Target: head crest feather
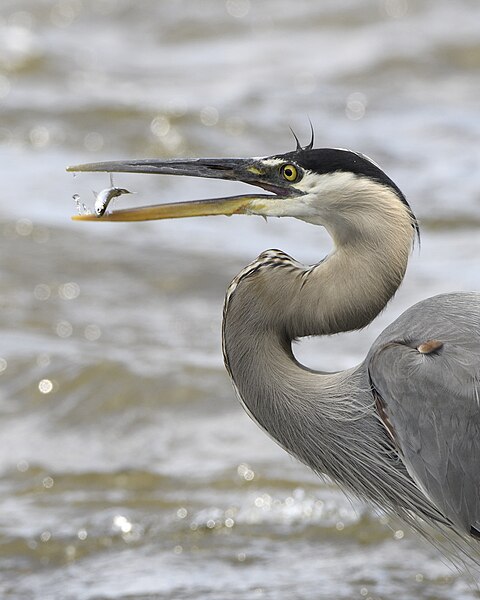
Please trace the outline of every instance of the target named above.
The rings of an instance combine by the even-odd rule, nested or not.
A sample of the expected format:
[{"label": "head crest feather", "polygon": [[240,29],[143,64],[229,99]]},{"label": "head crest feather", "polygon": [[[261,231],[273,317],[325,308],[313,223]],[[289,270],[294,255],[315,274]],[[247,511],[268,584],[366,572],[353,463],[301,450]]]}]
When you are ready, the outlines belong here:
[{"label": "head crest feather", "polygon": [[302,149],[302,147],[296,134],[292,128],[293,127],[289,127],[292,134],[293,135],[297,145],[296,150],[298,151]]},{"label": "head crest feather", "polygon": [[292,128],[293,127],[289,127],[292,134],[293,135],[296,142],[296,151],[307,150],[311,150],[313,149],[314,141],[314,130],[312,122],[309,117],[310,128],[311,130],[311,139],[309,143],[304,147],[302,147],[300,142],[296,134]]}]

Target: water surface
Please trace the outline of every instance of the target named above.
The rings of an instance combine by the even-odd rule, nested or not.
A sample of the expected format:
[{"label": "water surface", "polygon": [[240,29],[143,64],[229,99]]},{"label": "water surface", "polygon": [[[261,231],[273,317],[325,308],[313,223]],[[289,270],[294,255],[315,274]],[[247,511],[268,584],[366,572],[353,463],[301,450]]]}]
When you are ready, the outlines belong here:
[{"label": "water surface", "polygon": [[[479,289],[480,193],[478,96],[480,91],[480,7],[476,1],[391,0],[299,2],[97,0],[4,0],[0,9],[0,160],[3,184],[0,194],[0,591],[3,598],[42,599],[312,599],[393,598],[466,599],[478,597],[466,575],[451,571],[436,551],[398,524],[347,498],[286,455],[250,421],[236,401],[221,359],[220,335],[223,295],[230,279],[265,248],[279,247],[308,264],[327,254],[331,243],[323,230],[296,221],[222,217],[150,224],[79,224],[68,220],[74,211],[73,192],[92,205],[93,193],[109,185],[104,174],[73,177],[63,171],[67,164],[125,157],[170,156],[244,156],[273,154],[294,148],[289,125],[307,142],[311,117],[319,146],[354,147],[378,160],[404,191],[422,224],[422,247],[413,254],[405,283],[387,310],[364,332],[302,342],[295,353],[307,365],[329,370],[358,364],[381,329],[411,304],[437,292]],[[123,175],[114,182],[138,192],[134,201],[141,204],[235,193],[244,187],[226,182]],[[117,206],[133,202],[123,195]]]}]

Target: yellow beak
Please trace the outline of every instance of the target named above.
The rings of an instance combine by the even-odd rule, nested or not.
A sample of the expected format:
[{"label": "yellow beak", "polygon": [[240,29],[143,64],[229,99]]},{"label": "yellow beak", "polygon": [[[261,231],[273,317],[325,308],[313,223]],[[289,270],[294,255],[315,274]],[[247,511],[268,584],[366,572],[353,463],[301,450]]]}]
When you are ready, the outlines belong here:
[{"label": "yellow beak", "polygon": [[100,218],[94,214],[76,215],[72,216],[72,219],[78,221],[109,221],[121,222],[154,220],[176,218],[195,217],[215,215],[223,215],[230,216],[236,214],[248,214],[251,201],[259,198],[259,196],[253,196],[241,195],[225,198],[211,199],[163,204],[120,210],[105,214]]}]

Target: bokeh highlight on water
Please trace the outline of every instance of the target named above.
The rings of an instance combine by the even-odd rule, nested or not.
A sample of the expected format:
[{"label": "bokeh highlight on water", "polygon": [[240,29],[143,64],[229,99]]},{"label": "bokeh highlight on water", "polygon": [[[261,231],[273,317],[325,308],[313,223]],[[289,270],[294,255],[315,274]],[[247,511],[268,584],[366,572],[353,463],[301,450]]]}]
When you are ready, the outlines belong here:
[{"label": "bokeh highlight on water", "polygon": [[[287,220],[269,221],[240,217],[129,225],[72,223],[75,193],[91,208],[95,191],[109,186],[103,174],[73,178],[64,172],[66,164],[127,157],[269,155],[294,148],[289,126],[308,142],[310,117],[315,127],[317,146],[349,147],[373,156],[403,189],[422,224],[422,247],[414,252],[405,283],[385,313],[365,332],[303,342],[295,348],[298,359],[317,368],[337,370],[358,363],[380,330],[410,304],[434,293],[479,288],[480,171],[479,167],[480,7],[475,0],[359,0],[314,2],[146,0],[3,0],[0,10],[0,243],[0,471],[0,592],[3,598],[41,599],[160,598],[171,599],[478,598],[466,574],[457,573],[415,535],[321,481],[275,446],[241,411],[222,365],[219,328],[223,296],[229,280],[266,247],[279,247],[308,264],[327,254],[331,242],[321,229]],[[138,193],[117,199],[118,206],[231,194],[245,187],[225,182],[123,175],[114,182]]]}]

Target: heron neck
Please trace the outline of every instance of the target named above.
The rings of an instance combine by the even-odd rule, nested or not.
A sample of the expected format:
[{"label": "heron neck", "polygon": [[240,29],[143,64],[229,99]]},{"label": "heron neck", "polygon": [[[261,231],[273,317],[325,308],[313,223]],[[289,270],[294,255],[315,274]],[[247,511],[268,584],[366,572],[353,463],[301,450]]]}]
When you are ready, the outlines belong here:
[{"label": "heron neck", "polygon": [[402,281],[407,267],[409,249],[405,248],[403,252],[379,251],[366,246],[353,248],[340,246],[324,261],[303,271],[301,284],[286,302],[284,308],[286,335],[291,339],[314,335],[329,335],[363,328],[371,322],[383,309],[396,292]]},{"label": "heron neck", "polygon": [[[312,371],[299,364],[293,355],[290,340],[279,333],[260,331],[252,319],[237,330],[234,316],[227,314],[224,321],[224,351],[225,361],[239,398],[247,412],[262,428],[286,450],[319,473],[325,472],[348,485],[351,472],[345,441],[359,439],[356,445],[360,449],[359,422],[365,417],[367,408],[371,402],[368,378],[365,369],[357,368],[337,373],[321,373]],[[374,422],[370,440],[377,435]]]},{"label": "heron neck", "polygon": [[223,343],[225,362],[243,404],[256,421],[285,448],[309,464],[308,447],[303,441],[319,435],[319,431],[333,431],[327,424],[343,414],[351,415],[328,439],[321,451],[330,454],[332,448],[342,448],[344,435],[354,436],[356,415],[361,418],[366,405],[372,404],[365,368],[330,374],[311,371],[299,364],[292,353],[291,342],[296,338],[309,335],[326,335],[364,327],[381,311],[401,283],[406,268],[412,240],[412,230],[409,222],[403,236],[380,238],[360,236],[340,244],[326,260],[312,267],[306,267],[279,251],[267,251],[242,271],[230,286],[225,303],[223,329]]}]

